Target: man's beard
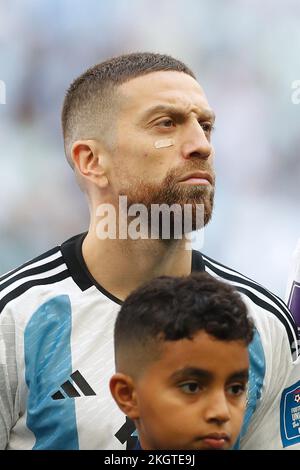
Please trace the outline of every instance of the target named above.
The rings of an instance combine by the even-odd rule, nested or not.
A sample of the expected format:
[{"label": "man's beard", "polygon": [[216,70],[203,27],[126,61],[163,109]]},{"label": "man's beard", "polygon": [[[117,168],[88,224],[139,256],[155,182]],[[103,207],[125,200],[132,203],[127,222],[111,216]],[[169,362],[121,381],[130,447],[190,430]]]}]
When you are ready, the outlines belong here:
[{"label": "man's beard", "polygon": [[[119,192],[119,196],[127,196],[127,206],[129,207],[134,204],[142,204],[147,208],[148,216],[148,233],[152,230],[158,232],[160,239],[164,239],[163,235],[162,216],[159,217],[158,226],[153,227],[153,218],[151,221],[151,211],[153,214],[153,205],[166,205],[170,207],[175,204],[179,206],[175,212],[170,212],[169,220],[170,226],[170,239],[174,239],[175,233],[178,233],[178,212],[181,212],[181,221],[179,229],[182,234],[201,229],[210,221],[213,209],[215,176],[211,169],[203,168],[199,168],[199,163],[186,169],[186,171],[181,170],[179,175],[178,170],[170,170],[164,179],[161,183],[155,183],[143,182],[141,179],[134,182],[130,181],[126,188],[122,188]],[[211,175],[213,180],[212,184],[200,185],[191,185],[187,183],[179,183],[178,180],[184,175],[196,170],[208,171]],[[186,209],[186,205],[190,205],[188,212]]]}]

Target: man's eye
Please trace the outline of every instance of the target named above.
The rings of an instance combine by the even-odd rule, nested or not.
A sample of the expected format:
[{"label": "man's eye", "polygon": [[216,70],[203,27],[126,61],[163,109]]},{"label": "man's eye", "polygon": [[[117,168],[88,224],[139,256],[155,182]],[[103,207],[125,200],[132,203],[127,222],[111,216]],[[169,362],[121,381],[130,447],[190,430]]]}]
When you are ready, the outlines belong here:
[{"label": "man's eye", "polygon": [[161,127],[165,127],[169,128],[173,127],[174,123],[175,122],[171,119],[167,119],[160,121],[157,125]]},{"label": "man's eye", "polygon": [[228,388],[228,393],[231,395],[236,396],[234,397],[241,396],[246,390],[246,386],[243,384],[234,384],[229,387]]},{"label": "man's eye", "polygon": [[211,124],[213,123],[208,122],[204,122],[204,123],[200,121],[199,122],[200,126],[201,126],[204,131],[204,132],[208,132],[209,133],[213,131],[214,129],[213,125]]},{"label": "man's eye", "polygon": [[191,394],[195,394],[195,393],[199,392],[200,388],[199,384],[196,382],[188,382],[180,385],[180,389],[185,393]]}]

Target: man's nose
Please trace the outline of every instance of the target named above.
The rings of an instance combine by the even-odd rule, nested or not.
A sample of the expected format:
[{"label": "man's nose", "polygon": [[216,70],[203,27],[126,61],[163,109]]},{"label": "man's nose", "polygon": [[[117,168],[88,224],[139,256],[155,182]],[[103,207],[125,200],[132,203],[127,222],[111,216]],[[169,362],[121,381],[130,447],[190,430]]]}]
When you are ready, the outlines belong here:
[{"label": "man's nose", "polygon": [[182,154],[185,159],[198,158],[204,159],[208,159],[212,153],[213,149],[212,145],[208,139],[208,137],[198,121],[196,120],[191,123],[185,131],[183,137]]},{"label": "man's nose", "polygon": [[207,400],[207,404],[205,408],[204,417],[207,422],[214,422],[218,424],[222,424],[230,420],[230,410],[228,402],[226,396],[224,392],[218,392],[220,393],[215,393],[210,396]]}]

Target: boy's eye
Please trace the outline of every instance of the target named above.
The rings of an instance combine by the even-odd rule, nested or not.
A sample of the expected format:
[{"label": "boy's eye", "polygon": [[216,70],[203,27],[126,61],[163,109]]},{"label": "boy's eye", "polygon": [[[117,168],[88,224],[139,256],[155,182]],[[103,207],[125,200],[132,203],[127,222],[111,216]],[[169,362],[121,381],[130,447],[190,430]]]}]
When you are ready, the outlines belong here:
[{"label": "boy's eye", "polygon": [[200,388],[199,384],[196,382],[186,382],[188,383],[181,384],[180,387],[182,391],[189,394],[193,394],[199,392]]},{"label": "boy's eye", "polygon": [[234,396],[239,396],[243,394],[246,390],[246,386],[243,384],[234,384],[229,387],[228,388],[229,395],[230,394]]}]

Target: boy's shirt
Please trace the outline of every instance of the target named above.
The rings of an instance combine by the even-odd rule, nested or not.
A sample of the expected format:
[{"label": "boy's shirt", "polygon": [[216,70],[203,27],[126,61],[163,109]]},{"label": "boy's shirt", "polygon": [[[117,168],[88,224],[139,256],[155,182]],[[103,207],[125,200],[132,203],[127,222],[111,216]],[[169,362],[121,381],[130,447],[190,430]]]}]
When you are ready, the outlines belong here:
[{"label": "boy's shirt", "polygon": [[[84,234],[72,239],[0,278],[0,449],[118,449],[135,448],[134,424],[121,413],[110,394],[109,380],[114,371],[113,327],[121,302],[97,284],[86,268],[81,251]],[[250,356],[250,377],[246,416],[238,446],[243,449],[255,449],[300,448],[300,433],[291,440],[286,439],[282,433],[282,426],[292,424],[287,421],[288,412],[281,406],[283,391],[290,387],[300,366],[292,363],[292,355],[297,356],[297,331],[289,311],[281,300],[253,281],[194,250],[192,266],[193,271],[206,271],[213,276],[233,284],[240,292],[256,325],[256,334],[249,348]]]}]

